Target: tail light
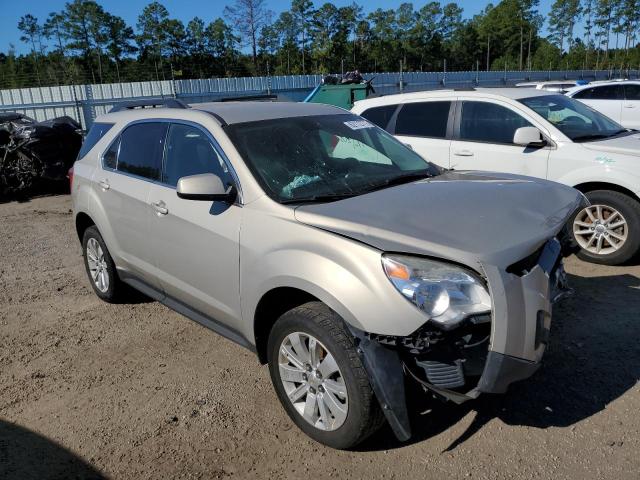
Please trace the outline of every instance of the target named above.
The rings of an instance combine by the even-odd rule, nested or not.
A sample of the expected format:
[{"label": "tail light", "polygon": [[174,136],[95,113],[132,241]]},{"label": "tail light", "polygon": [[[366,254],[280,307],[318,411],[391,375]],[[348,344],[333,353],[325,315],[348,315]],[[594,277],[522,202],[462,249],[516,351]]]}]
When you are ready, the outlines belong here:
[{"label": "tail light", "polygon": [[67,177],[69,179],[69,183],[70,191],[72,191],[73,182],[74,170],[73,166],[68,170]]}]

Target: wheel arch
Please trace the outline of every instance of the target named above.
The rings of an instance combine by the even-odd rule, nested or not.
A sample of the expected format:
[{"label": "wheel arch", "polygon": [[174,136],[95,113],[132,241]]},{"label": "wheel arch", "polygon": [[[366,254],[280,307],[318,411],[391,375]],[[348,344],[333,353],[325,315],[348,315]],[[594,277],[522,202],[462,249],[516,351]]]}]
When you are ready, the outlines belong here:
[{"label": "wheel arch", "polygon": [[76,216],[75,221],[75,226],[79,241],[82,242],[84,234],[87,228],[95,225],[95,223],[91,217],[87,213],[83,212],[79,212]]},{"label": "wheel arch", "polygon": [[629,189],[620,185],[614,183],[604,182],[599,182],[595,181],[593,182],[585,182],[574,186],[574,188],[585,194],[592,191],[599,190],[606,190],[615,191],[626,195],[636,200],[636,201],[640,201],[638,195]]},{"label": "wheel arch", "polygon": [[273,288],[265,293],[260,299],[256,307],[253,321],[255,342],[255,346],[258,357],[261,364],[267,364],[267,350],[268,338],[272,328],[279,317],[288,311],[296,307],[312,301],[321,301],[317,297],[302,289],[294,287],[288,287],[283,286]]}]

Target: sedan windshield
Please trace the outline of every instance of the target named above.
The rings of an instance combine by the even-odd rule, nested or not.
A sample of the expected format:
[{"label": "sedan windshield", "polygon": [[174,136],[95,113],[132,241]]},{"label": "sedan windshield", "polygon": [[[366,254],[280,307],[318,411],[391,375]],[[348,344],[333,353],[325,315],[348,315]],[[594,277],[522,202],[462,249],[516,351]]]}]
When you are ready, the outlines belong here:
[{"label": "sedan windshield", "polygon": [[332,201],[439,174],[442,169],[429,163],[383,130],[355,115],[340,114],[276,119],[229,125],[225,130],[267,194],[281,203],[312,202]]},{"label": "sedan windshield", "polygon": [[606,139],[627,132],[623,127],[607,117],[578,101],[563,95],[550,95],[546,96],[537,96],[518,100],[536,112],[551,123],[574,142],[582,142]]}]

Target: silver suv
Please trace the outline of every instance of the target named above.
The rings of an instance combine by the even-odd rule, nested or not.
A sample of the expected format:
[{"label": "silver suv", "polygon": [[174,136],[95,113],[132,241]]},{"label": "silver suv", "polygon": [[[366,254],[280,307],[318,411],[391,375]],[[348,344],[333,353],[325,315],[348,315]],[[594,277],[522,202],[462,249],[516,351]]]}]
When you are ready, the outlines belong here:
[{"label": "silver suv", "polygon": [[565,291],[562,258],[573,250],[563,226],[585,200],[577,190],[550,182],[516,175],[446,171],[429,163],[381,129],[344,109],[314,104],[243,102],[223,102],[188,106],[174,100],[150,109],[127,103],[96,119],[72,171],[72,194],[75,223],[91,285],[99,297],[108,302],[122,301],[130,286],[256,353],[261,363],[268,363],[275,391],[291,419],[313,439],[336,448],[348,448],[362,441],[387,421],[399,439],[408,439],[412,430],[406,399],[418,392],[459,403],[485,392],[504,392],[510,383],[530,376],[539,365],[548,338],[553,301]]}]

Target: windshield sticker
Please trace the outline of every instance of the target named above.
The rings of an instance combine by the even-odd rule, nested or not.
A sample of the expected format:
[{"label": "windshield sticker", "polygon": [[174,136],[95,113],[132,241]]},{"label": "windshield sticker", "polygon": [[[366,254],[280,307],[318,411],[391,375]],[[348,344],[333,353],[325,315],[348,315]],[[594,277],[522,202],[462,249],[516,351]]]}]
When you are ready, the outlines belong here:
[{"label": "windshield sticker", "polygon": [[356,120],[352,121],[348,121],[343,123],[348,127],[353,130],[358,130],[368,128],[372,128],[375,126],[374,125],[365,120]]},{"label": "windshield sticker", "polygon": [[615,162],[615,160],[611,158],[604,156],[598,156],[597,158],[596,156],[596,161],[603,165],[616,163]]}]

